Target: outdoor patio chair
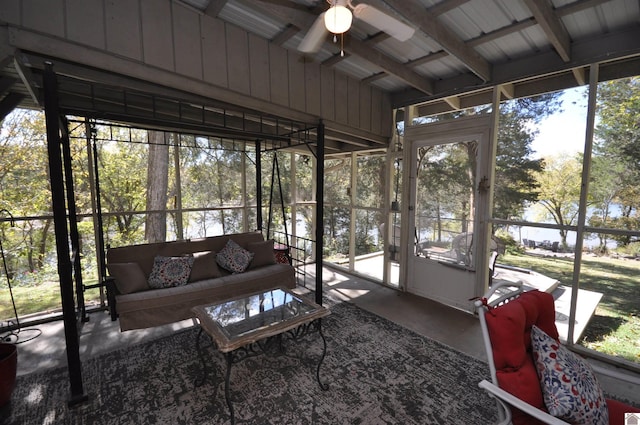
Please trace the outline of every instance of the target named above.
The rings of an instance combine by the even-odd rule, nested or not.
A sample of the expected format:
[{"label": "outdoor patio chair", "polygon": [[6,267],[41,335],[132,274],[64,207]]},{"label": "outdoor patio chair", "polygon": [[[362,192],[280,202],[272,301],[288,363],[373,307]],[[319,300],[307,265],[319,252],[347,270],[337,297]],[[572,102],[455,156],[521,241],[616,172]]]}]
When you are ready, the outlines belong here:
[{"label": "outdoor patio chair", "polygon": [[[492,381],[483,380],[478,384],[495,399],[498,409],[499,424],[538,424],[599,423],[624,425],[624,413],[639,413],[640,409],[604,397],[591,366],[559,343],[555,320],[554,298],[551,294],[537,290],[524,292],[521,283],[495,282],[485,296],[476,302]],[[538,368],[542,369],[542,377],[554,379],[542,381],[554,383],[549,386],[540,382]],[[569,389],[568,393],[561,394],[562,389]],[[545,372],[545,365],[551,365]],[[556,417],[564,415],[565,420]],[[531,336],[534,332],[534,343]]]}]

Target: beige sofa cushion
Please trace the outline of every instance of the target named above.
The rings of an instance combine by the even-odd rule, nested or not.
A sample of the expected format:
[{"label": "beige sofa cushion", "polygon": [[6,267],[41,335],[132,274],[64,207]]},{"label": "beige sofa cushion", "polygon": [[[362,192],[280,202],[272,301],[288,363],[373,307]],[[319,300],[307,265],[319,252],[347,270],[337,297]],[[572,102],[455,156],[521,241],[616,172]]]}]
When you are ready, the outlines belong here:
[{"label": "beige sofa cushion", "polygon": [[252,269],[272,264],[276,264],[276,260],[274,252],[274,241],[271,239],[266,241],[260,242],[252,242],[247,245],[247,250],[253,253],[254,255],[253,259],[249,265],[249,269]]},{"label": "beige sofa cushion", "polygon": [[115,284],[120,294],[128,294],[140,291],[144,291],[150,289],[147,279],[139,265],[133,262],[129,262],[125,263],[115,263],[107,264],[108,271],[115,279]]},{"label": "beige sofa cushion", "polygon": [[118,295],[117,299],[120,327],[122,331],[162,325],[190,318],[194,315],[190,309],[195,306],[213,303],[260,291],[268,290],[281,286],[292,288],[296,287],[294,270],[291,266],[283,264],[274,264],[257,269],[213,279],[209,279],[188,284],[184,286],[140,292],[124,295]]},{"label": "beige sofa cushion", "polygon": [[194,282],[207,279],[216,278],[223,275],[220,271],[216,262],[216,253],[213,251],[206,251],[202,252],[193,253],[194,261],[189,280],[189,282]]},{"label": "beige sofa cushion", "polygon": [[[265,241],[262,232],[251,232],[234,234],[222,235],[190,240],[152,243],[111,248],[107,250],[107,263],[116,263],[135,262],[139,264],[145,276],[149,276],[153,267],[155,256],[159,255],[164,256],[179,256],[197,252],[209,251],[220,252],[224,247],[226,243],[229,239],[233,239],[237,244],[246,249],[249,243],[254,242]],[[222,275],[228,274],[229,272],[221,270]]]}]

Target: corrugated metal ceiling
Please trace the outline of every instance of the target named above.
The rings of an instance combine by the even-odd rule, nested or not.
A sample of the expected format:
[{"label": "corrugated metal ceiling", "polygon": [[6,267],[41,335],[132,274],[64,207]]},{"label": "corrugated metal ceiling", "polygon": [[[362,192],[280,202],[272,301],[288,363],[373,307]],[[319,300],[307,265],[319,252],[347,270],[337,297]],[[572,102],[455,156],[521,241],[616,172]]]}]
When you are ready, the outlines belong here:
[{"label": "corrugated metal ceiling", "polygon": [[[600,74],[607,78],[640,74],[640,1],[633,0],[351,0],[353,5],[366,4],[385,12],[416,29],[415,35],[405,41],[399,41],[356,18],[344,37],[344,56],[340,56],[340,43],[335,44],[328,35],[317,53],[305,54],[305,59],[333,67],[338,71],[388,92],[394,107],[416,105],[426,112],[436,113],[450,111],[454,104],[466,107],[490,101],[492,88],[499,84],[510,85],[505,92],[517,97],[586,84],[590,64],[599,62],[611,70]],[[326,0],[172,0],[236,26],[302,56],[298,46],[317,17],[330,7]]]},{"label": "corrugated metal ceiling", "polygon": [[[339,57],[339,45],[333,44],[329,36],[318,53],[306,55],[310,59],[324,63],[328,61],[338,70],[390,92],[395,106],[434,102],[441,98],[489,88],[497,83],[516,83],[533,78],[535,74],[572,73],[573,68],[586,68],[590,63],[640,55],[640,6],[638,0],[558,0],[551,2],[547,0],[353,0],[354,5],[362,3],[373,6],[417,28],[415,35],[404,43],[393,39],[357,19],[345,36],[345,57]],[[284,48],[295,50],[317,15],[330,7],[325,0],[182,0],[206,14],[219,10],[216,17],[269,40],[279,39]],[[435,88],[429,93],[402,77],[407,70]],[[583,46],[603,35],[608,35],[609,44],[604,44],[601,38],[591,51]],[[369,58],[377,56],[390,61],[391,66],[382,66]],[[300,31],[291,32],[288,39],[277,38],[292,25]],[[290,10],[297,10],[297,19],[284,19]],[[633,61],[628,63],[630,75],[638,72]],[[534,70],[527,64],[536,62],[536,57],[540,58]],[[576,80],[574,86],[585,82]],[[354,40],[363,42],[354,45]]]}]

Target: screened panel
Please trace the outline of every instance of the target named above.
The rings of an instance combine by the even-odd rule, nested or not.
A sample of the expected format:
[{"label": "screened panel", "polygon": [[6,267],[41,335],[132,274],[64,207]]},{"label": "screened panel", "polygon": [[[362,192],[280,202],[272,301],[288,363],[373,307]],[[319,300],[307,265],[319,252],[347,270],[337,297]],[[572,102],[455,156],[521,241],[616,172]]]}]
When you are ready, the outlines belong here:
[{"label": "screened panel", "polygon": [[378,155],[370,156],[358,156],[357,163],[356,195],[355,204],[360,207],[366,207],[379,208],[383,205],[386,178],[385,177],[386,169],[385,156]]},{"label": "screened panel", "polygon": [[476,165],[474,153],[476,142],[466,142],[445,144],[420,148],[417,172],[416,187],[415,225],[416,229],[416,254],[437,260],[471,265],[471,249],[473,228],[474,206],[475,172]]}]

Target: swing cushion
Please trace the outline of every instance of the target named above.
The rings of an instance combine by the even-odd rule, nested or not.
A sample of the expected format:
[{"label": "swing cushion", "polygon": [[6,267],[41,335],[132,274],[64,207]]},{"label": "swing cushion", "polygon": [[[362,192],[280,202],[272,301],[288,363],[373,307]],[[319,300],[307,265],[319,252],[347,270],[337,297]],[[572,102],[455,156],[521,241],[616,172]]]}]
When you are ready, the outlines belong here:
[{"label": "swing cushion", "polygon": [[115,279],[115,284],[120,294],[128,294],[150,289],[147,279],[138,263],[132,262],[126,262],[124,263],[111,263],[107,264],[108,271]]},{"label": "swing cushion", "polygon": [[[229,240],[248,251],[253,258],[258,254],[265,254],[270,244],[256,245],[253,252],[249,251],[249,243],[265,242],[261,232],[247,232],[180,241],[161,242],[110,248],[107,252],[107,266],[122,263],[137,263],[138,276],[141,269],[146,281],[150,276],[157,256],[188,258],[195,259],[187,285],[158,289],[149,288],[132,293],[123,294],[117,290],[123,284],[128,284],[135,277],[134,273],[124,273],[114,277],[114,288],[108,289],[114,295],[110,300],[111,317],[119,320],[121,330],[139,329],[168,324],[193,317],[193,306],[215,303],[258,292],[262,292],[280,287],[295,288],[296,284],[294,269],[288,264],[269,264],[262,266],[255,266],[261,259],[257,258],[253,268],[242,273],[233,273],[219,266],[216,262],[218,253],[222,251]],[[211,274],[217,275],[209,277],[201,278]]]},{"label": "swing cushion", "polygon": [[276,264],[276,260],[274,252],[274,240],[271,239],[263,242],[253,242],[248,244],[248,251],[252,252],[254,255],[253,259],[249,265],[249,269],[252,269],[272,264]]},{"label": "swing cushion", "polygon": [[194,282],[207,279],[220,277],[222,274],[218,267],[216,260],[216,253],[213,251],[206,251],[202,252],[193,253],[194,261],[189,278],[189,282]]}]

